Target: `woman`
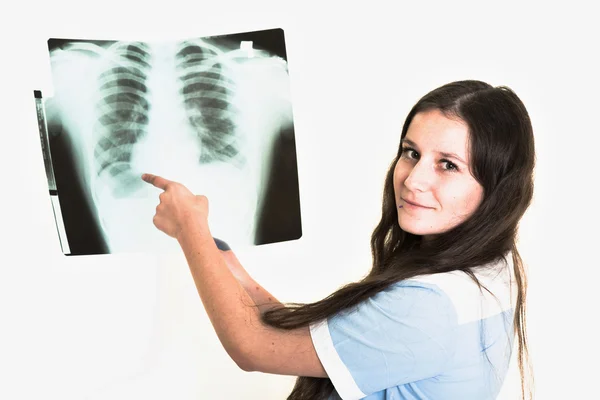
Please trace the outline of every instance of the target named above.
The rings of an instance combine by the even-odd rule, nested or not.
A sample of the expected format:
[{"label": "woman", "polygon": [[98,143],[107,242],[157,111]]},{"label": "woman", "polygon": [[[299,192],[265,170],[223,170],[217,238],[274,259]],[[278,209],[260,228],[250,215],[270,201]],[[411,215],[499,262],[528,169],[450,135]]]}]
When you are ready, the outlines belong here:
[{"label": "woman", "polygon": [[423,96],[410,111],[403,126],[399,150],[388,171],[385,183],[381,220],[372,235],[373,268],[361,282],[348,284],[318,303],[282,305],[246,273],[230,249],[220,251],[207,226],[208,199],[194,195],[178,183],[145,173],[144,180],[163,190],[153,223],[161,230],[178,240],[185,254],[201,298],[217,334],[229,355],[243,370],[300,376],[288,399],[495,399],[508,369],[513,340],[517,340],[523,399],[525,395],[524,364],[528,358],[525,321],[526,275],[516,246],[518,223],[532,201],[535,157],[533,133],[528,113],[519,98],[508,87],[494,87],[479,81],[461,81],[447,84]]}]

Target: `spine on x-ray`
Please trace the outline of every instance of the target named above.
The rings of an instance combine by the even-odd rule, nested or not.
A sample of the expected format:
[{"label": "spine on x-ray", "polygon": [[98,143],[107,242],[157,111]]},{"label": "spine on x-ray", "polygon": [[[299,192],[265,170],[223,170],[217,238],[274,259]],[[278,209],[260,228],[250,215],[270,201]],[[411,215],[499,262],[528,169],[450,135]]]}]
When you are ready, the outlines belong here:
[{"label": "spine on x-ray", "polygon": [[123,43],[117,41],[106,53],[104,61],[106,65],[98,78],[98,98],[95,105],[97,118],[93,128],[94,155],[95,171],[98,179],[111,188],[114,197],[126,197],[140,182],[140,178],[131,169],[131,161],[132,151],[136,143],[146,135],[150,113],[149,91],[146,83],[151,67],[151,55],[148,45],[138,42]]},{"label": "spine on x-ray", "polygon": [[241,138],[237,131],[236,121],[240,112],[232,101],[236,89],[235,82],[229,74],[226,55],[218,48],[206,42],[199,40],[190,40],[180,44],[175,55],[177,72],[180,85],[180,92],[189,122],[197,134],[201,151],[200,164],[216,161],[225,161],[240,167],[244,165],[245,161],[243,157]]}]

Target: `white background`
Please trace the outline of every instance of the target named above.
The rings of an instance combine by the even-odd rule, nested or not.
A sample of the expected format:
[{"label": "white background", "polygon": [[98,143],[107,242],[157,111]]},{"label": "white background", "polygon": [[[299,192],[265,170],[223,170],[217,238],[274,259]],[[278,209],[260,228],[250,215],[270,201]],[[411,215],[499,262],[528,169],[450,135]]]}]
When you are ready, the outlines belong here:
[{"label": "white background", "polygon": [[[2,9],[1,116],[0,179],[0,399],[284,399],[295,379],[240,371],[222,349],[202,307],[183,257],[179,254],[141,254],[67,258],[60,254],[38,136],[33,89],[48,90],[49,74],[46,40],[50,37],[106,39],[192,37],[281,27],[285,29],[294,107],[304,237],[298,241],[238,250],[238,256],[252,275],[283,301],[314,301],[368,272],[370,260],[369,237],[379,217],[382,185],[387,166],[396,152],[402,123],[411,106],[429,90],[456,79],[478,79],[513,88],[528,107],[533,123],[538,157],[535,202],[522,222],[520,244],[530,275],[528,323],[538,399],[590,398],[596,391],[598,349],[597,284],[599,263],[592,254],[600,220],[597,205],[598,170],[599,48],[600,31],[594,9],[576,1],[559,7],[542,3],[484,5],[479,2],[413,2],[409,3],[368,1],[359,6],[330,2],[179,2],[120,1],[108,0],[95,3],[54,1],[22,2],[14,10]],[[518,376],[514,367],[503,389],[502,399],[517,399]]]}]

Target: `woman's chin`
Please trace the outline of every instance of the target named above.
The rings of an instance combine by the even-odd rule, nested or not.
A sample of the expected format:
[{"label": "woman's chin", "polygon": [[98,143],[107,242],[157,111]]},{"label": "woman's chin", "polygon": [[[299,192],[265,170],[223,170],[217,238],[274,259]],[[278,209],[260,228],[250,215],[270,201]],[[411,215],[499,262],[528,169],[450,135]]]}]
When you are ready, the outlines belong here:
[{"label": "woman's chin", "polygon": [[410,234],[422,236],[426,235],[430,235],[436,233],[435,231],[432,231],[430,227],[422,226],[422,224],[416,223],[409,221],[399,219],[399,225],[402,230]]}]

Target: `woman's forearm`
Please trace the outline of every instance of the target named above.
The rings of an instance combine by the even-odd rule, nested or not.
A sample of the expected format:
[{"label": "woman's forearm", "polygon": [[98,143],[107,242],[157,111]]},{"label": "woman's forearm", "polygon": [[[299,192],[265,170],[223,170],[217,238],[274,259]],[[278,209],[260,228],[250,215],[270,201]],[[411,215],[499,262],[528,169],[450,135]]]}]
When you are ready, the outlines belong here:
[{"label": "woman's forearm", "polygon": [[225,251],[221,251],[221,254],[225,260],[227,265],[234,276],[242,286],[250,297],[261,313],[275,307],[280,307],[283,305],[276,298],[263,287],[253,279],[243,267],[232,250],[227,250]]},{"label": "woman's forearm", "polygon": [[260,315],[263,311],[282,305],[270,293],[250,277],[231,250],[223,251],[217,248],[208,227],[197,224],[189,224],[177,238],[186,258],[198,292],[216,333],[228,354],[243,370],[253,370],[259,350],[265,348],[263,342],[276,332],[274,328],[266,326],[262,323]]},{"label": "woman's forearm", "polygon": [[[264,304],[269,302],[273,306],[274,298],[265,290],[254,282],[238,263],[237,259],[230,254],[224,256],[217,247],[207,227],[200,227],[196,225],[186,229],[178,235],[178,240],[186,257],[201,300],[218,337],[227,352],[240,368],[246,371],[256,371],[286,375],[327,377],[314,348],[308,326],[292,330],[281,330],[262,323],[259,308],[253,303]],[[228,267],[226,259],[232,263],[240,281]],[[240,280],[248,287],[248,291],[243,286]],[[253,294],[254,301],[248,292]]]},{"label": "woman's forearm", "polygon": [[263,335],[265,328],[260,320],[260,311],[255,305],[252,299],[233,274],[228,267],[226,262],[213,240],[208,227],[189,224],[177,238],[186,258],[199,295],[209,318],[219,339],[230,356],[242,369],[246,369],[248,349],[253,347],[257,337]]}]

